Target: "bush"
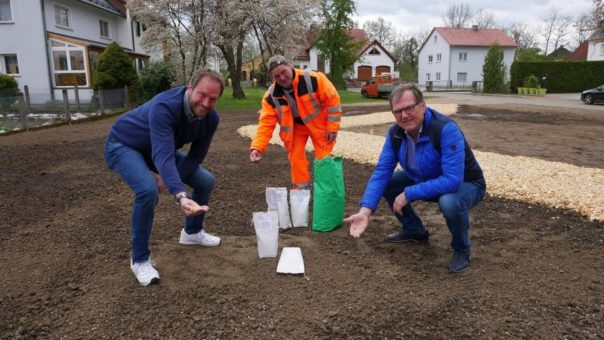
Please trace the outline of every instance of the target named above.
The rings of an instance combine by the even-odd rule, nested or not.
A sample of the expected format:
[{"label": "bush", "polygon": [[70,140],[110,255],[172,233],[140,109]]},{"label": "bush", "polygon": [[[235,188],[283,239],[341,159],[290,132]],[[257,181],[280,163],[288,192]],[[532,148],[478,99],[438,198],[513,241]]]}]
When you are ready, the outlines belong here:
[{"label": "bush", "polygon": [[524,87],[532,88],[536,88],[540,87],[538,78],[534,75],[532,74],[525,78],[523,83]]},{"label": "bush", "polygon": [[604,61],[591,61],[581,62],[567,61],[545,62],[520,62],[516,61],[512,64],[511,71],[511,85],[514,89],[523,85],[524,80],[532,74],[536,76],[538,80],[543,79],[542,86],[546,88],[548,93],[557,93],[580,92],[586,89],[593,88],[603,84],[602,76],[604,73]]},{"label": "bush", "polygon": [[19,89],[17,81],[12,77],[4,74],[0,74],[0,96],[5,97],[15,97],[19,94]]},{"label": "bush", "polygon": [[12,77],[4,74],[0,74],[0,113],[5,114],[10,112],[14,112],[18,108],[17,101],[17,96],[19,92],[18,84],[16,80]]},{"label": "bush", "polygon": [[98,90],[99,88],[106,89],[113,89],[122,88],[127,85],[129,89],[129,98],[132,103],[137,102],[140,97],[140,82],[137,74],[131,59],[118,43],[112,42],[100,56],[99,60],[94,72],[93,89]]},{"label": "bush", "polygon": [[489,93],[505,92],[505,83],[506,67],[503,61],[504,55],[503,49],[499,44],[495,43],[489,49],[484,61],[483,70],[484,92]]},{"label": "bush", "polygon": [[150,64],[141,75],[142,100],[147,101],[156,95],[171,88],[175,78],[173,70],[170,63],[160,62]]}]

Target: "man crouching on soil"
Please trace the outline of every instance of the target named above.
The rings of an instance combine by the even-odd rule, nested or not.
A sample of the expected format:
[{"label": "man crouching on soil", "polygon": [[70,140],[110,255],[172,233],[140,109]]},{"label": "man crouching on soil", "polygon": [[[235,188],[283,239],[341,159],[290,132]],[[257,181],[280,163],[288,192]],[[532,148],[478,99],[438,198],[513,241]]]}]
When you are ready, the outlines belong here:
[{"label": "man crouching on soil", "polygon": [[[219,246],[221,239],[205,232],[203,224],[205,213],[209,210],[208,203],[215,184],[215,177],[200,165],[207,153],[219,122],[219,116],[214,108],[224,89],[224,82],[220,74],[213,71],[200,69],[193,74],[188,85],[171,89],[157,95],[152,99],[139,107],[123,115],[115,122],[110,131],[105,144],[105,159],[109,168],[118,173],[133,191],[135,195],[132,211],[131,228],[132,255],[131,260],[131,269],[139,283],[144,286],[159,282],[159,274],[150,258],[149,241],[153,224],[154,210],[159,198],[159,193],[166,187],[186,217],[184,227],[180,234],[180,244],[188,245]],[[188,143],[192,143],[187,154],[178,150]],[[192,195],[189,196],[183,183],[193,188]]]},{"label": "man crouching on soil", "polygon": [[[437,202],[452,236],[453,257],[448,266],[449,272],[462,272],[470,267],[469,211],[484,198],[486,185],[482,170],[462,132],[453,120],[426,106],[421,90],[413,84],[402,84],[393,90],[389,98],[392,112],[397,123],[390,128],[376,167],[366,187],[364,195],[360,202],[359,212],[345,219],[344,223],[350,223],[350,234],[356,238],[360,237],[367,227],[370,215],[375,211],[382,195],[401,224],[401,230],[386,237],[387,242],[402,243],[411,241],[420,242],[427,242],[430,234],[411,206],[411,202],[420,200]],[[394,171],[398,162],[404,171]]]}]

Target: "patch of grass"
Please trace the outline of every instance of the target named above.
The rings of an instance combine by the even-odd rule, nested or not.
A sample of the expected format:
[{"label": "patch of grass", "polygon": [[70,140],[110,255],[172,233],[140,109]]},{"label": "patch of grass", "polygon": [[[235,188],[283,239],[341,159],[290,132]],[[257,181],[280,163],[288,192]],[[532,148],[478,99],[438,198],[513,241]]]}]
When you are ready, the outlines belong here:
[{"label": "patch of grass", "polygon": [[[224,110],[243,109],[252,109],[259,110],[261,106],[261,100],[267,88],[245,88],[244,90],[246,97],[245,99],[236,99],[232,97],[232,88],[226,88],[222,97],[221,97],[217,106],[218,111]],[[339,91],[342,104],[373,103],[378,104],[387,103],[387,98],[363,98],[359,91]]]}]

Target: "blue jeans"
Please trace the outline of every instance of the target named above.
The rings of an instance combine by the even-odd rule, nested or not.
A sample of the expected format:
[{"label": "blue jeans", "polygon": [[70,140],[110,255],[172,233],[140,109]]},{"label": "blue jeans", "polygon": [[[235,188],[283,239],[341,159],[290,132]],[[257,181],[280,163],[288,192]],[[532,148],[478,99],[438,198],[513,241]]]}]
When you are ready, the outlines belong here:
[{"label": "blue jeans", "polygon": [[[132,211],[131,226],[132,262],[138,262],[146,261],[150,254],[149,243],[153,222],[155,207],[159,200],[159,190],[157,182],[142,154],[136,150],[125,145],[110,136],[106,139],[104,156],[106,163],[110,169],[118,173],[133,191],[135,195]],[[201,205],[207,205],[215,185],[215,177],[208,171],[200,166],[193,173],[182,181],[193,188],[192,199]],[[193,234],[202,230],[205,214],[192,217],[186,217],[184,230],[189,234]],[[175,151],[176,164],[185,157],[184,153]]]},{"label": "blue jeans", "polygon": [[[480,202],[484,197],[486,190],[486,185],[484,180],[469,182],[463,182],[457,192],[442,195],[437,199],[431,201],[437,202],[452,236],[451,247],[455,250],[461,251],[470,249],[471,247],[469,236],[470,221],[469,214],[470,209]],[[397,196],[402,193],[407,186],[416,184],[404,171],[395,171],[387,186],[383,195],[392,210],[394,201]],[[414,235],[424,234],[425,227],[409,202],[402,210],[402,215],[394,214],[402,225],[401,230],[404,234]]]}]

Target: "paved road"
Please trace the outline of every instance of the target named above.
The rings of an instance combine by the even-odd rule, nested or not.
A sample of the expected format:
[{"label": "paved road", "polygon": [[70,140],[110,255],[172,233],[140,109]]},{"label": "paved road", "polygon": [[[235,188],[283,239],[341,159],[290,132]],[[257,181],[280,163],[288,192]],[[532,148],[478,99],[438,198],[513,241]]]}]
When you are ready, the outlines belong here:
[{"label": "paved road", "polygon": [[426,92],[425,95],[435,98],[444,99],[452,103],[465,104],[512,104],[527,105],[561,107],[594,111],[604,112],[604,105],[587,105],[581,102],[579,93],[563,93],[547,94],[543,96],[500,95],[493,95],[477,94],[466,92]]}]

